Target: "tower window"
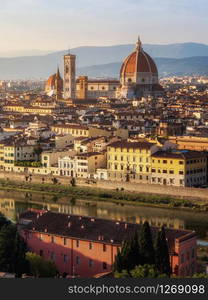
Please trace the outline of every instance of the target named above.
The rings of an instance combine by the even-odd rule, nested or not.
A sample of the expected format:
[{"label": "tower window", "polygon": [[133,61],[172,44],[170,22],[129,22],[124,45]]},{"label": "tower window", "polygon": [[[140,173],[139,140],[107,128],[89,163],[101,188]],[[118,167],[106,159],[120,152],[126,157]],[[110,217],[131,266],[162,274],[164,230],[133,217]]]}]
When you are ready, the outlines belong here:
[{"label": "tower window", "polygon": [[132,79],[130,78],[128,78],[128,82],[131,83],[132,81]]},{"label": "tower window", "polygon": [[105,87],[103,85],[102,90],[105,90]]}]

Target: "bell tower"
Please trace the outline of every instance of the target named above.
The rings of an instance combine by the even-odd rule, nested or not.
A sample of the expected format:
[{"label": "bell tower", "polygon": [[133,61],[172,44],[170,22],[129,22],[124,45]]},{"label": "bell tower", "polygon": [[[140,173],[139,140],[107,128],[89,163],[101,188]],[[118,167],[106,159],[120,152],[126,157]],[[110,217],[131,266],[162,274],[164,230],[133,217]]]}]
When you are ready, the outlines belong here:
[{"label": "bell tower", "polygon": [[76,96],[76,83],[75,66],[76,56],[72,54],[68,53],[69,54],[64,55],[64,98],[66,99],[71,98],[75,98]]}]

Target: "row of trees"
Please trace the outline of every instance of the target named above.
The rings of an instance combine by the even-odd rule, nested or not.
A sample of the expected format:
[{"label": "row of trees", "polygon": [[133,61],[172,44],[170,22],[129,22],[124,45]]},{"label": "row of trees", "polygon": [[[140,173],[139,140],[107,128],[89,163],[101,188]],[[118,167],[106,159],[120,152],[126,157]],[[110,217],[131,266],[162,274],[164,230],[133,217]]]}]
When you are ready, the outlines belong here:
[{"label": "row of trees", "polygon": [[[171,272],[169,257],[169,253],[164,227],[159,230],[154,241],[153,240],[150,227],[148,222],[146,221],[139,232],[135,232],[134,236],[129,240],[125,241],[122,245],[121,251],[119,251],[115,260],[114,267],[114,273],[116,277],[139,277],[142,273],[140,271],[147,275],[146,277],[170,276]],[[141,273],[140,275],[136,273]]]}]

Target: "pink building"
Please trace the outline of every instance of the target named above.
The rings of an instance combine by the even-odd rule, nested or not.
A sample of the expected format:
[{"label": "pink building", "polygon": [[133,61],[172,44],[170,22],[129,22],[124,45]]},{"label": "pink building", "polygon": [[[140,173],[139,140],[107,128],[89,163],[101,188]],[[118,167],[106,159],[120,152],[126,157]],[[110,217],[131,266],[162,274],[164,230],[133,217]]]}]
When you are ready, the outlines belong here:
[{"label": "pink building", "polygon": [[[20,215],[19,226],[21,229],[22,235],[26,241],[29,249],[48,260],[53,260],[55,263],[59,272],[63,273],[65,272],[71,276],[89,277],[93,277],[100,274],[112,271],[113,263],[123,240],[130,238],[134,234],[135,230],[139,230],[140,225],[136,224],[79,216],[56,213],[48,211],[40,211],[30,210]],[[169,248],[171,268],[174,273],[180,276],[192,275],[196,269],[196,234],[190,231],[170,229],[166,229],[166,235]],[[153,237],[160,228],[151,227]]]}]

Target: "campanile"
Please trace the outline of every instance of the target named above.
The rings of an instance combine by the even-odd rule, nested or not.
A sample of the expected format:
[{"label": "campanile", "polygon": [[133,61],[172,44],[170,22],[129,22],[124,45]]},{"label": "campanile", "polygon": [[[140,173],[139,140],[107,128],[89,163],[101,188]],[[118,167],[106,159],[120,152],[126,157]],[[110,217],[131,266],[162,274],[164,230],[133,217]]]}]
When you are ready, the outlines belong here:
[{"label": "campanile", "polygon": [[65,55],[64,56],[64,98],[66,99],[71,98],[75,98],[76,96],[76,80],[75,67],[76,55],[74,55],[69,53]]}]

